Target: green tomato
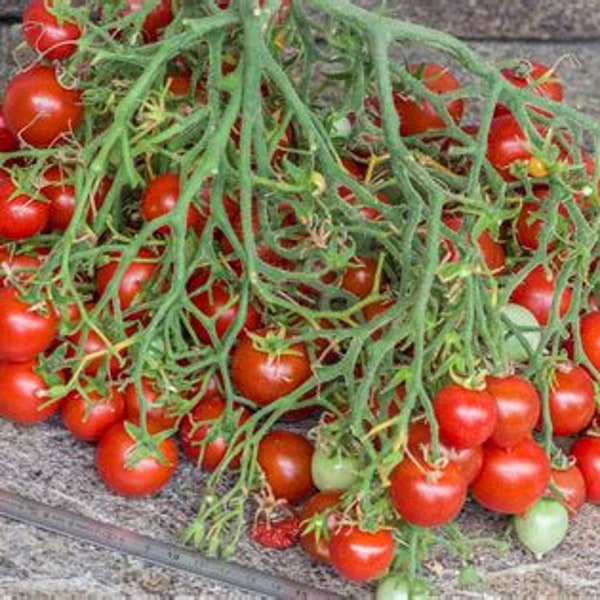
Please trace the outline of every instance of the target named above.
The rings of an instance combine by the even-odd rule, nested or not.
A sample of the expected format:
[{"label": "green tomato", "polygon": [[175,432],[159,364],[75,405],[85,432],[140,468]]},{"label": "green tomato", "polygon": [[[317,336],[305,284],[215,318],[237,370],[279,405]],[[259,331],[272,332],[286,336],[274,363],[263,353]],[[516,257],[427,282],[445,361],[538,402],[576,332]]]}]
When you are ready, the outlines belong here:
[{"label": "green tomato", "polygon": [[[501,313],[512,325],[516,329],[524,328],[528,330],[522,332],[523,338],[530,347],[531,351],[535,351],[539,345],[541,338],[541,333],[539,323],[533,314],[525,308],[517,304],[509,303],[502,309]],[[505,328],[504,339],[505,351],[509,359],[519,362],[528,361],[529,355],[526,347],[508,324],[503,324]]]},{"label": "green tomato", "polygon": [[351,487],[358,479],[361,469],[361,462],[357,457],[345,456],[336,453],[330,456],[320,449],[317,449],[314,453],[312,459],[311,468],[312,478],[315,485],[320,491],[342,491]]},{"label": "green tomato", "polygon": [[375,598],[377,600],[426,600],[429,596],[427,585],[424,581],[417,579],[412,580],[406,576],[391,575],[381,580],[378,585]]},{"label": "green tomato", "polygon": [[560,545],[566,535],[569,521],[568,511],[560,501],[550,498],[542,498],[535,503],[524,516],[513,516],[514,523],[518,538],[524,546],[533,552],[538,559]]}]

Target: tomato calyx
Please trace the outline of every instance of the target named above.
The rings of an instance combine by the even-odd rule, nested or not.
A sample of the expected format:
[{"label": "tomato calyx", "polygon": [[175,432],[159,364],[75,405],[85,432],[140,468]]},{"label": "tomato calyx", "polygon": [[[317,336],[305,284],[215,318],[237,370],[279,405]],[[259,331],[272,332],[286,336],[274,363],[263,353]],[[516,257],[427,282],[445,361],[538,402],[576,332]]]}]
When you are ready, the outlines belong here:
[{"label": "tomato calyx", "polygon": [[276,328],[271,328],[255,332],[249,331],[245,334],[251,339],[255,349],[268,355],[268,361],[271,363],[275,362],[283,356],[291,356],[302,357],[304,352],[293,347],[294,345],[290,343],[290,336],[284,326]]},{"label": "tomato calyx", "polygon": [[170,464],[168,458],[162,453],[160,448],[163,442],[172,436],[172,431],[167,430],[159,432],[155,434],[148,434],[143,427],[137,426],[130,422],[124,421],[124,427],[126,432],[136,443],[127,454],[125,463],[127,469],[133,469],[138,463],[147,458],[154,457],[161,464],[166,466]]}]

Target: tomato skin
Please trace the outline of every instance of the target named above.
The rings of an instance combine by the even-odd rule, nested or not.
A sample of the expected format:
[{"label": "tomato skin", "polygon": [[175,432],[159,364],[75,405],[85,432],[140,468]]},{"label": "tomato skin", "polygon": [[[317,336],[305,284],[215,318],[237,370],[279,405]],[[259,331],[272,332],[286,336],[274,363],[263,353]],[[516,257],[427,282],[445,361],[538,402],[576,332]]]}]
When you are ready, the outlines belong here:
[{"label": "tomato skin", "polygon": [[373,290],[378,263],[375,259],[364,257],[357,257],[352,260],[353,265],[348,267],[344,272],[342,278],[341,287],[348,292],[362,299],[368,296]]},{"label": "tomato skin", "polygon": [[382,529],[372,533],[361,531],[358,527],[350,526],[344,526],[332,536],[330,543],[330,551],[331,563],[338,572],[347,579],[354,581],[369,581],[385,574],[390,567],[394,556],[394,544],[392,532],[386,529]]},{"label": "tomato skin", "polygon": [[[343,494],[343,491],[327,491],[317,493],[306,502],[300,514],[300,518],[303,525],[301,530],[300,543],[302,547],[311,557],[315,561],[329,565],[331,561],[329,543],[337,525],[338,517],[333,508],[339,505]],[[317,539],[317,534],[313,531],[304,533],[306,527],[305,523],[317,514],[322,514],[327,513],[326,524],[328,536],[322,535]]]},{"label": "tomato skin", "polygon": [[17,188],[6,171],[0,171],[0,236],[15,241],[23,240],[34,236],[42,232],[45,227],[49,217],[49,204],[22,193],[18,193]]},{"label": "tomato skin", "polygon": [[[157,0],[154,7],[147,15],[142,26],[142,33],[145,43],[151,43],[158,41],[162,32],[174,19],[172,0]],[[122,13],[124,17],[144,9],[144,0],[126,0],[126,6]]]},{"label": "tomato skin", "polygon": [[42,377],[35,372],[39,365],[37,359],[28,362],[14,363],[0,362],[0,417],[24,425],[36,423],[46,420],[59,409],[59,403],[55,401],[48,403],[49,398],[43,396],[48,390],[48,386]]},{"label": "tomato skin", "polygon": [[60,22],[48,9],[53,7],[55,0],[30,0],[29,4],[23,13],[22,22],[23,35],[31,48],[48,60],[63,60],[71,56],[77,49],[77,41],[81,36],[81,30],[76,22],[68,21]]},{"label": "tomato skin", "polygon": [[446,449],[445,453],[451,462],[456,466],[459,473],[468,487],[473,482],[479,473],[483,464],[483,446],[474,446],[463,450]]},{"label": "tomato skin", "polygon": [[460,449],[480,445],[488,439],[494,430],[497,420],[497,407],[493,397],[486,390],[479,390],[469,389],[456,384],[450,383],[438,391],[433,400],[434,411],[439,427],[440,440],[446,445],[453,448]]},{"label": "tomato skin", "polygon": [[577,465],[573,464],[564,469],[552,468],[551,475],[551,483],[559,490],[560,495],[550,488],[549,496],[555,498],[563,503],[567,506],[570,516],[574,516],[584,504],[586,500],[586,483],[582,473]]},{"label": "tomato skin", "polygon": [[4,116],[2,112],[2,108],[0,106],[0,153],[6,153],[13,152],[19,149],[19,141],[13,133],[8,127],[5,120]]},{"label": "tomato skin", "polygon": [[[214,318],[215,331],[219,339],[223,338],[233,323],[239,310],[239,302],[230,303],[232,296],[224,283],[217,282],[209,289],[192,297],[193,304],[208,317]],[[261,327],[261,316],[254,306],[249,303],[242,331],[253,331]],[[206,344],[213,344],[209,332],[199,319],[193,317],[191,321],[192,326],[200,341]]]},{"label": "tomato skin", "polygon": [[570,453],[576,459],[576,463],[583,476],[586,486],[586,500],[593,504],[600,505],[600,438],[587,435],[577,439],[572,446]]},{"label": "tomato skin", "polygon": [[259,443],[257,459],[267,482],[271,487],[276,498],[284,498],[291,504],[296,504],[315,491],[311,475],[311,464],[314,448],[311,442],[301,435],[293,432],[280,430],[267,433]]},{"label": "tomato skin", "polygon": [[158,449],[167,462],[165,465],[154,456],[145,457],[131,466],[127,466],[128,459],[138,443],[127,433],[123,420],[114,424],[102,437],[98,443],[95,460],[98,473],[106,487],[117,494],[130,497],[140,497],[152,495],[157,492],[168,483],[174,473],[177,466],[178,459],[176,446],[172,438],[167,438],[158,445]]},{"label": "tomato skin", "polygon": [[28,280],[34,276],[42,264],[41,260],[35,256],[24,254],[15,254],[0,247],[0,286],[6,286],[9,279],[8,274],[17,279],[21,284],[25,284]]},{"label": "tomato skin", "polygon": [[596,370],[600,370],[600,311],[592,311],[580,317],[579,323],[582,347],[584,352],[589,360]]},{"label": "tomato skin", "polygon": [[548,399],[550,414],[554,435],[565,436],[575,435],[587,427],[593,419],[596,409],[594,384],[588,373],[583,367],[570,363],[563,363],[558,365],[554,371]]},{"label": "tomato skin", "polygon": [[83,441],[98,441],[108,429],[117,422],[123,420],[125,408],[123,395],[115,386],[111,386],[107,397],[94,390],[88,390],[87,394],[92,405],[88,405],[85,398],[76,390],[68,394],[61,402],[61,412],[64,425],[75,437]]},{"label": "tomato skin", "polygon": [[[142,377],[141,384],[144,399],[148,406],[146,414],[146,427],[149,433],[155,433],[167,430],[173,428],[177,421],[177,417],[168,415],[168,407],[161,403],[161,393],[157,390],[153,381],[146,377]],[[126,386],[124,395],[125,403],[125,420],[139,426],[141,422],[141,408],[137,388],[133,381]]]},{"label": "tomato skin", "polygon": [[[212,426],[210,422],[219,419],[226,409],[226,402],[220,395],[213,393],[202,398],[192,411],[183,418],[179,427],[179,434],[183,452],[197,465],[202,454],[200,465],[204,471],[212,471],[216,469],[224,458],[228,449],[227,441],[222,437],[206,443],[201,453],[202,448],[200,444],[210,432]],[[237,415],[236,423],[239,427],[246,422],[251,414],[248,410],[238,406],[235,410]],[[240,468],[241,455],[236,455],[229,463],[229,468],[234,469]]]},{"label": "tomato skin", "polygon": [[531,382],[519,375],[510,375],[501,377],[490,376],[486,377],[486,389],[495,399],[498,410],[498,419],[490,440],[500,447],[510,447],[529,437],[539,419],[541,411],[541,402],[539,394]]},{"label": "tomato skin", "polygon": [[549,461],[543,449],[533,439],[526,439],[510,448],[503,448],[491,442],[484,445],[484,458],[482,468],[478,476],[471,485],[471,491],[475,499],[484,507],[496,512],[506,514],[521,514],[536,502],[544,493],[549,483],[551,474]]},{"label": "tomato skin", "polygon": [[[515,289],[511,296],[510,301],[526,308],[533,314],[541,325],[546,325],[548,322],[555,294],[556,282],[554,276],[548,276],[542,265],[538,265],[531,271]],[[572,290],[567,285],[564,289],[560,299],[559,310],[559,316],[563,317],[570,307],[572,296]]]},{"label": "tomato skin", "polygon": [[[283,353],[277,356],[271,356],[266,352],[255,347],[253,341],[250,337],[243,337],[232,355],[232,380],[240,394],[259,405],[264,406],[269,404],[280,398],[289,394],[305,382],[311,375],[310,362],[305,345],[301,343],[291,344],[290,349],[294,353]],[[267,330],[261,330],[254,333],[261,336],[267,334]]]},{"label": "tomato skin", "polygon": [[431,527],[443,524],[451,521],[458,515],[466,500],[467,490],[467,484],[456,465],[450,462],[444,467],[436,468],[415,457],[407,457],[398,464],[391,473],[389,491],[392,504],[399,515],[407,522],[420,527]]},{"label": "tomato skin", "polygon": [[76,130],[83,118],[83,108],[81,92],[75,89],[66,89],[59,83],[54,67],[35,65],[13,76],[6,88],[3,108],[5,120],[12,133],[31,146],[42,148],[52,146],[60,142],[64,136]]},{"label": "tomato skin", "polygon": [[33,310],[31,305],[21,300],[15,288],[7,287],[0,289],[0,361],[7,361],[15,363],[31,361],[39,354],[45,351],[55,338],[57,330],[57,320],[55,312],[47,303],[45,307],[46,314],[41,314]]}]

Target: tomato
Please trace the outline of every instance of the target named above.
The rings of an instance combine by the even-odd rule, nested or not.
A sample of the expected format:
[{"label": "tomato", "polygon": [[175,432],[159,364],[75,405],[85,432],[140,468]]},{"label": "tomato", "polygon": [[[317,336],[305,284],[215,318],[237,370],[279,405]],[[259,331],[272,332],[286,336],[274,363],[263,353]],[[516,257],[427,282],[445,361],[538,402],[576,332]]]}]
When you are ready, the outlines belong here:
[{"label": "tomato", "polygon": [[570,515],[575,515],[584,504],[586,500],[586,483],[581,471],[577,465],[573,464],[563,468],[552,468],[551,473],[551,486],[549,492],[550,496],[559,500],[567,507]]},{"label": "tomato", "polygon": [[[327,564],[331,562],[329,544],[332,536],[338,524],[339,516],[335,509],[339,506],[342,495],[342,491],[326,491],[317,493],[308,500],[301,511],[300,517],[302,525],[300,539],[300,543],[304,550],[316,561]],[[307,531],[308,527],[308,521],[317,515],[319,515],[324,521],[324,529],[320,531],[323,533],[317,537],[317,532],[313,530]]]},{"label": "tomato", "polygon": [[20,299],[18,292],[14,288],[6,287],[0,290],[0,361],[19,362],[27,362],[32,360],[39,354],[46,350],[54,339],[57,331],[57,320],[55,311],[46,303],[35,308],[30,304]]},{"label": "tomato", "polygon": [[588,359],[596,370],[600,370],[600,311],[594,311],[585,314],[579,318],[579,323],[582,348]]},{"label": "tomato", "polygon": [[251,538],[259,544],[267,548],[281,550],[292,547],[298,543],[301,524],[299,518],[294,514],[278,518],[263,518],[255,519],[250,532]]},{"label": "tomato", "polygon": [[16,254],[9,252],[0,246],[0,286],[5,286],[10,279],[15,278],[20,284],[25,284],[28,280],[33,278],[41,266],[42,262],[38,257],[26,254]]},{"label": "tomato", "polygon": [[[235,296],[230,292],[224,282],[216,282],[210,289],[192,296],[192,302],[203,314],[212,319],[217,337],[221,340],[232,325],[239,310],[239,301],[235,300]],[[261,316],[254,306],[249,303],[242,331],[253,331],[261,327]],[[209,332],[198,318],[192,317],[191,324],[200,341],[206,344],[211,344],[212,340]]]},{"label": "tomato", "polygon": [[49,60],[63,60],[71,56],[77,49],[77,41],[81,36],[81,30],[75,21],[59,20],[51,11],[55,4],[54,0],[30,0],[29,4],[23,13],[22,20],[23,35],[31,48]]},{"label": "tomato", "polygon": [[122,421],[113,425],[101,438],[97,447],[95,460],[98,473],[106,487],[118,494],[131,497],[139,497],[151,495],[157,492],[166,485],[173,475],[177,466],[178,459],[176,446],[172,438],[167,438],[158,444],[158,450],[160,457],[153,455],[147,455],[140,459],[134,455],[139,445],[126,430],[124,422]]},{"label": "tomato", "polygon": [[[304,343],[296,343],[291,345],[278,353],[271,354],[262,348],[249,336],[242,338],[233,353],[232,362],[232,379],[239,393],[259,405],[267,405],[292,392],[310,378],[311,374],[310,360]],[[272,330],[263,329],[254,333],[259,343],[264,341],[273,334]]]},{"label": "tomato", "polygon": [[375,600],[427,600],[429,597],[428,587],[425,581],[417,579],[412,579],[405,576],[391,575],[379,581],[376,592]]},{"label": "tomato", "polygon": [[486,389],[495,399],[498,411],[498,418],[490,439],[497,445],[503,447],[513,446],[530,436],[537,422],[541,412],[541,401],[537,391],[530,381],[519,375],[509,375],[500,377],[490,376],[486,377]]},{"label": "tomato", "polygon": [[330,550],[331,564],[344,577],[353,581],[369,581],[385,574],[389,569],[393,560],[395,550],[392,532],[387,529],[381,529],[374,532],[361,531],[358,527],[346,525],[333,534],[330,543]]},{"label": "tomato", "polygon": [[0,417],[21,424],[30,424],[40,422],[48,418],[58,410],[59,403],[46,397],[49,388],[42,376],[38,374],[40,364],[35,360],[18,363],[0,362]]},{"label": "tomato", "polygon": [[41,188],[40,193],[48,200],[49,206],[49,210],[48,229],[53,230],[65,231],[69,225],[76,208],[76,194],[75,187],[71,184],[67,182],[67,174],[62,171],[59,167],[53,166],[44,173],[44,179],[51,183]]},{"label": "tomato", "polygon": [[[174,18],[172,0],[155,0],[154,7],[147,15],[142,25],[142,33],[144,41],[148,43],[157,42],[165,28],[172,22]],[[126,0],[126,6],[122,13],[124,17],[135,13],[143,9],[146,3],[146,0]]]},{"label": "tomato", "polygon": [[[141,386],[144,400],[147,404],[146,417],[146,427],[148,432],[155,433],[173,428],[176,425],[177,417],[171,415],[169,411],[169,407],[166,403],[162,393],[156,387],[156,383],[146,377],[142,377]],[[139,426],[141,422],[141,406],[137,388],[134,382],[130,382],[125,389],[125,420]]]},{"label": "tomato", "polygon": [[[212,471],[216,469],[225,456],[228,450],[228,440],[223,437],[204,442],[205,438],[209,435],[214,422],[221,418],[226,408],[226,401],[219,395],[214,393],[203,397],[193,410],[182,419],[179,428],[179,433],[183,451],[195,464],[199,464],[204,471]],[[237,428],[247,421],[251,413],[243,407],[235,407],[235,422]],[[229,463],[229,468],[239,468],[241,456],[237,454]]]},{"label": "tomato", "polygon": [[[107,346],[100,336],[93,330],[89,330],[82,342],[82,330],[66,337],[69,344],[66,351],[66,359],[73,359],[79,351],[83,354],[81,360],[85,360],[86,364],[82,371],[87,376],[94,377],[99,373],[102,368],[106,368],[110,376],[116,376],[119,370],[119,361],[117,357],[109,354]],[[97,356],[89,360],[86,358],[90,355],[95,355],[105,351],[106,354]]]},{"label": "tomato", "polygon": [[[387,298],[369,304],[363,308],[363,314],[367,322],[373,321],[386,312],[395,305],[395,301]],[[371,335],[372,339],[375,340],[379,339],[383,332],[383,328],[377,328]],[[388,325],[385,327],[389,327],[389,323]]]},{"label": "tomato", "polygon": [[[501,310],[502,324],[505,328],[504,341],[504,349],[507,357],[513,361],[523,362],[528,360],[530,354],[536,351],[539,346],[541,339],[541,334],[538,321],[534,315],[529,310],[518,304],[513,303],[509,303]],[[518,331],[524,339],[524,341],[513,332],[514,330]],[[508,324],[504,323],[504,319],[508,320]]]},{"label": "tomato", "polygon": [[415,457],[407,457],[398,464],[391,473],[389,491],[392,504],[400,517],[407,522],[420,527],[431,527],[450,522],[459,514],[466,500],[467,490],[467,483],[455,464],[448,462],[445,466],[435,467]]},{"label": "tomato", "polygon": [[17,187],[6,172],[0,170],[0,236],[16,241],[26,239],[38,234],[44,229],[49,217],[49,204],[19,192]]},{"label": "tomato", "polygon": [[556,366],[551,381],[548,402],[554,435],[563,436],[575,435],[587,427],[592,420],[596,412],[595,391],[593,382],[587,371],[583,367],[566,362]]},{"label": "tomato", "polygon": [[512,518],[518,538],[524,546],[533,552],[538,560],[545,554],[559,546],[565,537],[568,529],[568,511],[559,501],[549,498],[541,498],[522,516],[517,515]]},{"label": "tomato", "polygon": [[459,450],[442,448],[444,454],[457,468],[467,486],[471,484],[478,475],[483,463],[483,450],[482,446],[475,446]]},{"label": "tomato", "polygon": [[19,149],[19,141],[13,133],[8,127],[0,106],[0,153],[8,153],[16,151]]},{"label": "tomato", "polygon": [[83,118],[83,105],[80,91],[76,89],[65,89],[58,80],[55,69],[49,66],[35,65],[13,76],[6,88],[3,109],[5,120],[10,130],[27,144],[36,147],[49,147],[62,141],[77,129]]},{"label": "tomato", "polygon": [[[555,292],[556,282],[554,276],[547,275],[543,265],[538,265],[529,273],[515,289],[510,298],[511,302],[521,305],[530,311],[541,325],[546,325],[549,319],[552,306],[556,294]],[[572,296],[572,291],[570,287],[566,286],[563,290],[559,302],[559,317],[563,317],[570,307]]]},{"label": "tomato", "polygon": [[491,442],[484,445],[484,458],[482,468],[478,476],[471,485],[471,491],[475,499],[483,506],[493,511],[506,514],[520,514],[532,506],[544,493],[550,481],[550,464],[544,451],[533,439],[526,439],[510,448],[503,448]]},{"label": "tomato", "polygon": [[123,419],[125,408],[123,395],[115,386],[111,384],[108,395],[104,395],[94,388],[86,390],[87,398],[76,390],[68,394],[61,402],[61,410],[63,422],[66,428],[77,438],[84,441],[98,441],[110,427]]},{"label": "tomato", "polygon": [[[506,68],[501,70],[503,77],[516,87],[521,88],[530,88],[537,96],[544,97],[559,102],[563,101],[563,86],[560,80],[555,74],[554,68],[548,67],[536,61],[522,60],[512,68]],[[502,105],[498,105],[495,110],[494,116],[498,116],[506,114],[510,112],[507,108]],[[540,109],[534,109],[543,114],[551,115],[547,112]]]},{"label": "tomato", "polygon": [[332,491],[345,490],[351,487],[359,478],[362,468],[360,459],[356,456],[342,455],[339,450],[330,455],[322,449],[317,449],[314,453],[312,459],[311,468],[312,478],[316,487],[322,491]]},{"label": "tomato", "polygon": [[600,504],[600,438],[588,435],[583,436],[576,440],[571,448],[571,455],[576,459],[576,463],[582,474],[586,485],[586,500],[594,504]]},{"label": "tomato", "polygon": [[[118,298],[121,309],[125,310],[131,306],[135,302],[141,301],[145,286],[153,277],[157,268],[157,257],[149,250],[142,248],[135,259],[130,262],[120,280],[117,289]],[[120,254],[112,257],[110,261],[97,269],[96,276],[96,284],[98,293],[101,297],[105,292],[112,280],[119,267]]]},{"label": "tomato", "polygon": [[311,464],[314,448],[311,442],[301,435],[293,432],[280,430],[267,433],[259,443],[257,459],[266,481],[272,489],[275,497],[286,499],[291,505],[300,502],[314,490],[311,474]]},{"label": "tomato", "polygon": [[497,408],[495,400],[487,391],[471,389],[452,383],[445,386],[437,392],[433,400],[433,406],[438,424],[440,441],[450,447],[460,449],[480,445],[490,437],[496,425],[497,419]]},{"label": "tomato", "polygon": [[348,292],[362,299],[369,295],[373,290],[378,264],[377,260],[365,257],[355,257],[352,261],[352,265],[345,270],[342,278],[341,287]]}]

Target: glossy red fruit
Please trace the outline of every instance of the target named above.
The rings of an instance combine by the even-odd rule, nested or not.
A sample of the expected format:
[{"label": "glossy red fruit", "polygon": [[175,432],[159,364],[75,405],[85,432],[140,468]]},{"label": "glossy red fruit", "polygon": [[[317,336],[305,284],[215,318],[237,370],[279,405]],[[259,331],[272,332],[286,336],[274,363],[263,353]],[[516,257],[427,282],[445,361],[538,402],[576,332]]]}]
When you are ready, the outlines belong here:
[{"label": "glossy red fruit", "polygon": [[58,80],[56,71],[52,66],[34,65],[14,76],[9,82],[6,88],[3,107],[5,121],[12,133],[33,147],[49,147],[62,141],[77,129],[83,118],[83,106],[81,92],[76,89],[65,89]]},{"label": "glossy red fruit", "polygon": [[[110,353],[106,345],[100,336],[93,329],[87,333],[82,341],[82,332],[80,330],[66,338],[70,343],[67,348],[66,355],[67,360],[72,359],[78,354],[77,350],[81,351],[83,355],[81,359],[87,361],[82,371],[86,375],[93,377],[97,376],[101,369],[105,367],[110,376],[115,377],[119,371],[119,361],[117,357]],[[86,359],[90,355],[98,355],[91,359]]]},{"label": "glossy red fruit", "polygon": [[450,449],[444,449],[444,454],[457,468],[467,486],[472,483],[479,473],[483,464],[483,449],[481,445],[460,450]]},{"label": "glossy red fruit", "polygon": [[[151,433],[155,433],[173,428],[177,422],[177,417],[172,415],[169,410],[169,406],[165,403],[165,399],[162,393],[157,390],[155,382],[146,377],[142,377],[141,386],[143,397],[146,404],[146,428]],[[142,409],[137,387],[134,382],[130,382],[125,389],[125,420],[136,425],[141,425],[141,413]]]},{"label": "glossy red fruit", "polygon": [[40,267],[42,262],[37,256],[26,254],[19,254],[11,252],[0,246],[0,286],[5,286],[12,278],[16,279],[19,283],[24,284],[35,276]]},{"label": "glossy red fruit", "polygon": [[486,388],[496,401],[498,412],[498,418],[490,440],[500,447],[508,447],[513,446],[530,436],[537,422],[541,412],[541,402],[539,394],[530,381],[519,375],[509,375],[500,377],[490,376],[486,377]]},{"label": "glossy red fruit", "polygon": [[583,350],[588,359],[592,364],[595,369],[600,371],[600,311],[592,311],[581,316],[579,321],[581,340]]},{"label": "glossy red fruit", "polygon": [[567,506],[570,516],[574,516],[585,503],[587,493],[585,480],[581,471],[577,465],[571,465],[563,469],[552,468],[551,475],[550,491],[549,495],[559,500]]},{"label": "glossy red fruit", "polygon": [[341,287],[348,292],[362,299],[369,295],[373,290],[378,263],[376,259],[365,257],[357,257],[352,260],[352,265],[345,270],[342,277]]},{"label": "glossy red fruit", "polygon": [[571,448],[571,455],[576,459],[576,463],[584,478],[586,486],[586,497],[587,501],[597,505],[600,504],[600,438],[589,435],[580,437],[576,440]]},{"label": "glossy red fruit", "polygon": [[2,112],[2,108],[0,106],[0,153],[8,153],[13,152],[19,149],[19,141],[13,133],[8,127]]},{"label": "glossy red fruit", "polygon": [[[342,491],[328,491],[326,492],[320,492],[311,497],[304,506],[300,515],[300,518],[302,526],[301,530],[300,543],[303,549],[316,561],[327,564],[331,563],[330,550],[329,546],[331,538],[336,529],[339,518],[339,514],[335,510],[339,504],[343,493]],[[308,521],[319,514],[325,521],[326,532],[318,537],[314,530],[308,531]]]},{"label": "glossy red fruit", "polygon": [[[142,34],[145,42],[150,43],[158,41],[163,31],[174,19],[172,0],[156,0],[154,6],[147,15],[142,25]],[[124,17],[138,12],[144,8],[145,4],[145,0],[126,0],[126,6],[122,13]]]},{"label": "glossy red fruit", "polygon": [[81,35],[81,30],[76,22],[57,18],[51,11],[55,4],[54,0],[30,0],[29,4],[23,13],[22,22],[23,35],[31,48],[48,60],[63,60],[71,56],[77,49],[77,42]]},{"label": "glossy red fruit", "polygon": [[526,439],[510,448],[503,448],[491,442],[485,443],[483,465],[478,476],[472,484],[470,489],[475,499],[483,506],[493,511],[505,514],[521,514],[536,502],[544,493],[550,481],[550,464],[544,451],[533,439]]}]

